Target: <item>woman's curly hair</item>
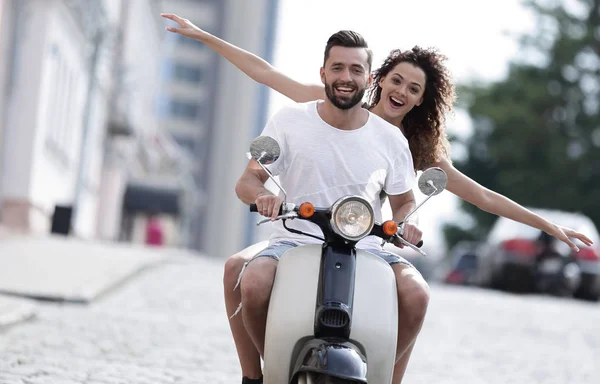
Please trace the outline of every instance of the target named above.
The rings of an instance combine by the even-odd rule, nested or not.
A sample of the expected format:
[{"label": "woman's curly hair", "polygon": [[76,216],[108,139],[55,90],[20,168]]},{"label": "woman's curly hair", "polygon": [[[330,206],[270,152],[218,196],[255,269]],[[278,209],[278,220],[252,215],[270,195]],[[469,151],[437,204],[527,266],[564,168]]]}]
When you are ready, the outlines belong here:
[{"label": "woman's curly hair", "polygon": [[374,77],[372,85],[368,92],[370,108],[374,106],[380,101],[382,89],[379,84],[382,78],[388,75],[392,69],[402,62],[408,62],[422,69],[426,76],[426,82],[422,105],[413,107],[404,118],[402,123],[405,135],[408,141],[413,158],[414,165],[416,170],[422,170],[435,162],[439,161],[444,157],[449,158],[449,144],[445,130],[445,121],[446,113],[451,113],[456,96],[450,73],[445,66],[446,57],[433,48],[426,49],[416,46],[410,50],[403,51],[399,50],[392,50],[380,68],[374,71]]}]

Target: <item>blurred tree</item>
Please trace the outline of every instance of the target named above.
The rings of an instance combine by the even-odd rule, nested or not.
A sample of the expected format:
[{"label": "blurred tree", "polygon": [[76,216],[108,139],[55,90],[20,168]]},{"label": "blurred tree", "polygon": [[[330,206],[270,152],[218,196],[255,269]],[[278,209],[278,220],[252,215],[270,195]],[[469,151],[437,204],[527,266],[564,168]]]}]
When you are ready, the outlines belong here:
[{"label": "blurred tree", "polygon": [[[462,161],[455,161],[457,168],[483,185],[526,206],[583,212],[600,225],[600,39],[600,0],[553,1],[529,0],[523,2],[535,15],[537,22],[535,32],[519,39],[522,47],[519,59],[512,62],[506,79],[492,84],[471,84],[459,87],[458,91],[461,102],[473,120],[474,135],[461,143],[467,148],[468,157]],[[462,201],[460,206],[474,219],[475,225],[465,229],[450,224],[444,230],[449,247],[462,239],[484,236],[497,217]]]}]

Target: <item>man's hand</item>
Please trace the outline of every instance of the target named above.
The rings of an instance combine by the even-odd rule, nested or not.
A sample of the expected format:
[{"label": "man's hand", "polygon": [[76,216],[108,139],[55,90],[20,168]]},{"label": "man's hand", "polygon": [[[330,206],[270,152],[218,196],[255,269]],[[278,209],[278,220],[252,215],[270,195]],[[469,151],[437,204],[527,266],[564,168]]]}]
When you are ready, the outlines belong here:
[{"label": "man's hand", "polygon": [[[403,239],[409,243],[415,245],[421,240],[422,236],[422,231],[412,224],[406,223],[404,227]],[[398,242],[394,242],[394,246],[395,245],[400,248],[404,248],[403,244]]]},{"label": "man's hand", "polygon": [[257,208],[257,212],[266,217],[270,217],[273,221],[278,216],[281,208],[282,202],[280,197],[269,193],[258,196],[255,202]]},{"label": "man's hand", "polygon": [[165,13],[161,13],[161,17],[172,20],[178,24],[179,24],[180,28],[172,27],[170,26],[165,28],[167,31],[177,33],[184,36],[200,40],[204,37],[207,33],[198,27],[188,20],[180,17],[174,14]]}]

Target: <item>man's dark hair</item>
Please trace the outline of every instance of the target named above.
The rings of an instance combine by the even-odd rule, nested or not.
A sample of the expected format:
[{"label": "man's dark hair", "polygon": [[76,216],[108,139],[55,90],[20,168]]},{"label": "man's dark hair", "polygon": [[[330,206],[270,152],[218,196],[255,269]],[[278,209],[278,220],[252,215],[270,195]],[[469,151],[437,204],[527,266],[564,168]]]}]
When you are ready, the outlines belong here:
[{"label": "man's dark hair", "polygon": [[368,56],[367,60],[370,71],[372,64],[372,60],[373,56],[372,52],[368,47],[366,40],[358,33],[350,30],[342,30],[332,35],[327,42],[327,44],[325,49],[323,66],[325,66],[325,63],[329,57],[330,51],[332,47],[339,46],[349,48],[364,48],[367,52]]}]

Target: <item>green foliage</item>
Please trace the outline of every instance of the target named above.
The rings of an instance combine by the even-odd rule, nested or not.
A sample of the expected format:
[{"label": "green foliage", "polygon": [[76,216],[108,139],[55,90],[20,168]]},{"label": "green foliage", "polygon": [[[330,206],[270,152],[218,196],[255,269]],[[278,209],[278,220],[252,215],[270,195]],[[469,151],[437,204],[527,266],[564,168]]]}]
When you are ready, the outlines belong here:
[{"label": "green foliage", "polygon": [[[457,168],[486,187],[508,197],[525,206],[583,212],[600,226],[600,56],[600,0],[579,0],[576,7],[565,8],[562,1],[526,1],[526,5],[535,13],[538,23],[535,34],[521,38],[522,56],[511,64],[507,78],[499,82],[482,85],[464,85],[458,88],[459,97],[473,120],[474,134],[464,144],[468,151],[468,159],[454,162]],[[473,217],[477,235],[481,237],[497,218],[465,202],[461,202],[463,209]],[[461,239],[454,228],[445,232],[449,246]]]},{"label": "green foliage", "polygon": [[447,243],[450,247],[456,244],[461,241],[477,241],[480,235],[475,231],[471,229],[466,229],[456,225],[452,224],[445,224],[443,229],[444,236]]}]

